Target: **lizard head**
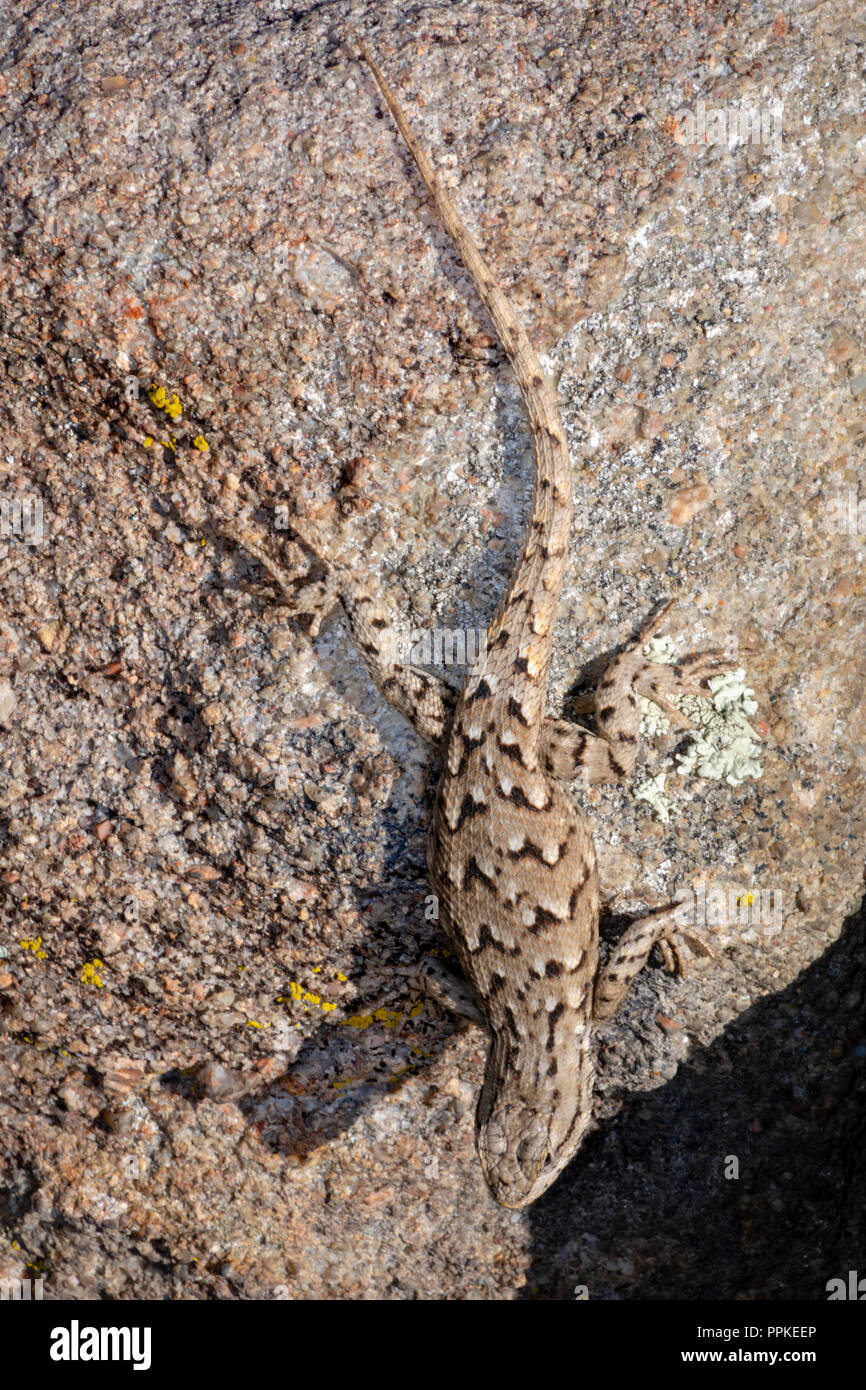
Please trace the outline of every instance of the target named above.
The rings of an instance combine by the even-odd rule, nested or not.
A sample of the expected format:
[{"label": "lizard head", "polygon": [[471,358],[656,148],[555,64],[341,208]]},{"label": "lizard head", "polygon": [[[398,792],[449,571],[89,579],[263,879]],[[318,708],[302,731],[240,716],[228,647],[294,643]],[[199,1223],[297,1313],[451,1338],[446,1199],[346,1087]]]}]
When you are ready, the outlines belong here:
[{"label": "lizard head", "polygon": [[518,1209],[532,1204],[552,1184],[574,1156],[582,1141],[590,1115],[593,1057],[588,1026],[584,1025],[584,1037],[577,1040],[574,1062],[567,1077],[554,1076],[539,1085],[539,1070],[533,1056],[515,1056],[511,1039],[494,1035],[476,1117],[476,1144],[484,1175],[495,1199],[505,1208]]}]

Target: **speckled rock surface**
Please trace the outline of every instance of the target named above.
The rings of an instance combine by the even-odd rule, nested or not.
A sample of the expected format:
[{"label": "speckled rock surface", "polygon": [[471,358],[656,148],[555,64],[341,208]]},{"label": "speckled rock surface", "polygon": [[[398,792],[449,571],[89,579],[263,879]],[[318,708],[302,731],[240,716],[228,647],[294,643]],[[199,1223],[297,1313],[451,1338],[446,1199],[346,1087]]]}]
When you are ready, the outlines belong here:
[{"label": "speckled rock surface", "polygon": [[[47,1298],[574,1298],[823,1298],[826,1280],[862,1265],[864,1196],[863,863],[866,764],[863,557],[866,515],[864,14],[848,0],[814,4],[339,4],[71,3],[52,8],[8,4],[0,21],[0,315],[0,1005],[0,1278],[41,1271]],[[712,885],[735,901],[773,893],[780,912],[712,927],[718,954],[681,981],[650,967],[602,1038],[596,1131],[557,1187],[528,1214],[506,1213],[490,1200],[473,1153],[473,1112],[486,1041],[407,991],[403,969],[441,939],[430,914],[423,852],[436,760],[368,683],[340,617],[311,641],[222,522],[239,515],[286,568],[300,560],[281,523],[300,506],[382,582],[411,627],[483,628],[519,548],[530,482],[528,442],[509,370],[368,76],[341,44],[348,16],[369,38],[557,378],[575,466],[579,516],[556,644],[550,707],[558,711],[663,598],[680,599],[669,626],[680,651],[725,643],[758,695],[764,775],[739,787],[668,777],[676,813],[663,825],[625,788],[582,794],[597,833],[604,882],[621,913]]]}]

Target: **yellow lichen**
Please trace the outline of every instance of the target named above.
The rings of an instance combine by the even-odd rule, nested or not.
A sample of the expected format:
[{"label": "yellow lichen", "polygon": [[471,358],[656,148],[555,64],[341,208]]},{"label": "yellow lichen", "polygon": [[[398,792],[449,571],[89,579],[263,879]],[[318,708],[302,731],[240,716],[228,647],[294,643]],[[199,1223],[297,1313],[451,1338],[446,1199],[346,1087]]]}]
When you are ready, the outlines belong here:
[{"label": "yellow lichen", "polygon": [[20,947],[25,950],[30,951],[39,959],[47,959],[47,952],[42,947],[42,939],[40,935],[39,937],[32,939],[22,939],[19,943]]},{"label": "yellow lichen", "polygon": [[103,981],[97,970],[104,968],[104,963],[95,958],[92,962],[87,962],[84,964],[80,978],[81,982],[87,985],[91,985],[97,988],[104,988]]}]

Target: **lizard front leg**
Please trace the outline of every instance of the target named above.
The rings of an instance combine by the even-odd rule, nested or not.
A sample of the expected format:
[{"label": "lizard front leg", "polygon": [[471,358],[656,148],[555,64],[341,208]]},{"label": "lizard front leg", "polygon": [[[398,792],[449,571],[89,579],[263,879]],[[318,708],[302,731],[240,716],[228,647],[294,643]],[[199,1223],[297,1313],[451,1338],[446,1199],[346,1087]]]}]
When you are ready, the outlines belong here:
[{"label": "lizard front leg", "polygon": [[693,926],[681,920],[692,904],[687,902],[673,905],[652,913],[630,924],[618,942],[609,961],[599,970],[596,980],[593,999],[593,1018],[597,1021],[608,1019],[617,1011],[635,978],[646,962],[653,946],[659,945],[664,955],[667,967],[673,972],[675,962],[681,975],[685,973],[679,948],[679,939],[683,937],[697,941],[710,956],[714,954],[703,933]]}]

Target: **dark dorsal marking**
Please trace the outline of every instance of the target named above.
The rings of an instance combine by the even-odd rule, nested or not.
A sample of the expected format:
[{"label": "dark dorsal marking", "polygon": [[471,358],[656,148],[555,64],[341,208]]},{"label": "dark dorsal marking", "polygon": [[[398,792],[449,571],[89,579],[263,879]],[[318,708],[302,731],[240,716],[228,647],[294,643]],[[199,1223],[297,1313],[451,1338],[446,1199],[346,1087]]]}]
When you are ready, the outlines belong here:
[{"label": "dark dorsal marking", "polygon": [[573,734],[561,735],[556,734],[549,740],[548,747],[551,753],[566,752],[576,758],[582,754],[586,746],[589,735],[586,731],[576,729]]},{"label": "dark dorsal marking", "polygon": [[547,1046],[548,1050],[553,1050],[555,1043],[555,1036],[556,1024],[565,1011],[565,1005],[560,1001],[555,1006],[548,1014],[548,1031]]},{"label": "dark dorsal marking", "polygon": [[470,753],[479,747],[484,742],[485,734],[483,733],[474,739],[461,728],[460,733],[462,740],[465,753]]},{"label": "dark dorsal marking", "polygon": [[509,794],[501,793],[505,800],[510,800],[516,805],[526,809],[530,809],[530,804],[525,794],[520,786],[514,785]]},{"label": "dark dorsal marking", "polygon": [[457,824],[458,829],[473,816],[486,810],[487,808],[487,803],[475,800],[471,793],[467,793],[464,797],[459,812]]},{"label": "dark dorsal marking", "polygon": [[610,768],[618,778],[622,778],[626,776],[626,770],[618,761],[614,756],[610,748],[608,748],[608,760]]},{"label": "dark dorsal marking", "polygon": [[485,873],[480,867],[474,855],[467,860],[463,881],[463,889],[465,892],[476,878],[489,889],[495,891],[495,885],[494,880]]},{"label": "dark dorsal marking", "polygon": [[488,989],[488,997],[492,999],[496,995],[502,992],[506,986],[506,979],[504,975],[497,973],[492,973]]},{"label": "dark dorsal marking", "polygon": [[499,949],[499,944],[493,935],[487,922],[482,922],[478,931],[478,944],[470,949],[471,954],[478,954],[492,947],[495,951]]},{"label": "dark dorsal marking", "polygon": [[545,813],[549,811],[552,805],[553,797],[552,791],[548,791],[547,800],[543,806],[539,807],[530,802],[520,786],[514,785],[508,795],[500,792],[504,799],[510,801],[521,808],[536,813]]},{"label": "dark dorsal marking", "polygon": [[533,842],[527,841],[517,850],[508,850],[508,857],[513,861],[518,861],[525,858],[531,858],[543,863],[548,867],[555,867],[555,865],[550,865],[544,858],[541,848]]},{"label": "dark dorsal marking", "polygon": [[492,689],[484,676],[479,681],[477,687],[468,695],[464,698],[464,707],[468,706],[478,699],[486,698],[492,695]]},{"label": "dark dorsal marking", "polygon": [[507,713],[514,718],[525,727],[529,727],[529,722],[525,716],[519,703],[515,697],[511,695],[507,708]]},{"label": "dark dorsal marking", "polygon": [[459,764],[456,775],[455,780],[459,780],[465,773],[467,765],[472,755],[484,741],[487,733],[482,733],[478,738],[473,739],[461,729],[459,733],[463,746]]},{"label": "dark dorsal marking", "polygon": [[575,885],[570,896],[569,902],[568,915],[570,919],[574,916],[581,891],[585,886],[589,876],[589,867],[584,864],[582,879]]},{"label": "dark dorsal marking", "polygon": [[534,921],[528,929],[534,934],[554,926],[561,926],[563,919],[543,907],[537,906],[535,910],[535,914]]},{"label": "dark dorsal marking", "polygon": [[545,857],[541,848],[532,841],[527,841],[517,850],[508,850],[508,857],[513,861],[518,861],[525,858],[532,858],[550,869],[555,869],[562,859],[567,849],[571,832],[569,832],[569,836],[558,846],[557,858],[553,861]]},{"label": "dark dorsal marking", "polygon": [[498,954],[517,956],[521,956],[521,948],[518,944],[510,948],[506,946],[494,936],[488,923],[482,922],[478,930],[478,944],[474,947],[468,948],[471,955],[479,955],[491,949]]},{"label": "dark dorsal marking", "polygon": [[519,744],[511,743],[504,743],[501,739],[497,739],[497,746],[498,750],[502,756],[515,762],[526,771],[527,765],[525,762],[522,750]]}]

